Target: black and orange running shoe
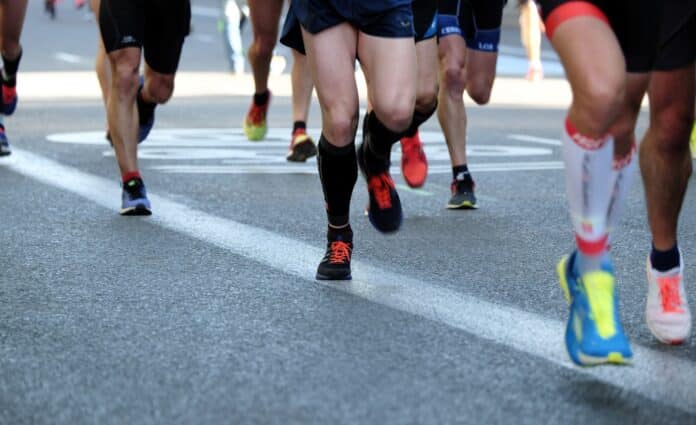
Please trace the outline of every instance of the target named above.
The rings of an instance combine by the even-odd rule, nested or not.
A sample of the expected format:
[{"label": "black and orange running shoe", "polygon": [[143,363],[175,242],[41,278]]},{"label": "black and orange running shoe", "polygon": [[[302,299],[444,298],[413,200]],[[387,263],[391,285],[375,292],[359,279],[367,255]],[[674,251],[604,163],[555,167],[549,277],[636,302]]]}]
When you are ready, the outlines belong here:
[{"label": "black and orange running shoe", "polygon": [[401,203],[392,178],[389,173],[389,160],[369,159],[369,153],[366,154],[367,147],[365,141],[357,148],[357,161],[363,175],[367,182],[369,197],[368,216],[370,221],[375,228],[381,232],[386,233],[397,231],[400,227],[403,219]]},{"label": "black and orange running shoe", "polygon": [[333,232],[329,231],[326,253],[319,265],[316,275],[317,280],[351,280],[351,269],[350,264],[353,246],[352,241],[352,232],[347,234],[332,234]]},{"label": "black and orange running shoe", "polygon": [[299,128],[293,132],[288,153],[285,158],[291,162],[305,162],[307,159],[317,155],[317,149],[315,144],[311,137],[307,134],[305,129]]}]

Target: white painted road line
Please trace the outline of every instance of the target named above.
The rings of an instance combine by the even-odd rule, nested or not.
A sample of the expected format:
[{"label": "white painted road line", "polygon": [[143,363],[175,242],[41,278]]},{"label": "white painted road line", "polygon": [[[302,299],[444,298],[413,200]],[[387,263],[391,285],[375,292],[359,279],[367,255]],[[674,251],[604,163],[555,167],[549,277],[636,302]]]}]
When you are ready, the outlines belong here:
[{"label": "white painted road line", "polygon": [[75,64],[80,64],[85,62],[84,58],[80,56],[64,52],[57,52],[55,53],[54,54],[54,58],[61,61],[68,63]]},{"label": "white painted road line", "polygon": [[527,135],[515,134],[511,134],[506,137],[513,140],[549,145],[556,146],[560,146],[562,142],[558,139],[545,138]]},{"label": "white painted road line", "polygon": [[[496,304],[430,283],[381,269],[358,260],[353,262],[353,281],[326,285],[376,303],[436,321],[498,344],[524,352],[622,389],[632,391],[655,401],[675,407],[691,414],[696,414],[696,363],[638,345],[634,345],[635,358],[633,367],[604,367],[588,369],[577,368],[569,362],[562,343],[564,327],[562,322],[512,307]],[[232,253],[269,266],[284,273],[311,280],[315,273],[318,260],[323,254],[323,249],[262,229],[214,216],[160,196],[151,194],[154,215],[148,220],[157,225],[228,250]],[[118,186],[114,181],[88,174],[16,147],[12,156],[0,162],[6,168],[46,184],[75,194],[117,213],[119,197]]]}]

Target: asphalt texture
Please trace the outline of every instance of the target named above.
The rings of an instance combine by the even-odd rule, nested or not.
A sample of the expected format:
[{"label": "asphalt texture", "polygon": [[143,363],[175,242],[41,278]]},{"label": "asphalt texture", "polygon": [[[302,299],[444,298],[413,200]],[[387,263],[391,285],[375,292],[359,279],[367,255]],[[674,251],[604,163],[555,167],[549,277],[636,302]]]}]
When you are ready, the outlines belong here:
[{"label": "asphalt texture", "polygon": [[[523,423],[696,424],[696,405],[652,395],[614,377],[616,367],[600,367],[592,374],[566,363],[454,325],[434,304],[432,314],[413,314],[413,308],[387,307],[380,296],[318,284],[313,274],[299,275],[278,265],[290,263],[318,263],[321,258],[288,250],[276,263],[211,242],[209,237],[162,225],[155,217],[168,214],[153,203],[154,218],[119,217],[120,186],[112,150],[104,139],[104,109],[99,98],[68,101],[20,99],[16,115],[5,119],[8,137],[19,154],[0,159],[2,254],[0,258],[0,424],[164,423],[363,424]],[[360,178],[353,195],[351,217],[355,238],[354,259],[394,275],[497,306],[530,313],[552,324],[566,321],[567,308],[555,278],[555,262],[574,247],[566,205],[558,139],[565,109],[490,106],[469,108],[468,144],[480,209],[471,212],[446,210],[451,176],[443,138],[435,118],[423,126],[431,171],[423,190],[408,190],[399,174],[397,147],[392,168],[405,210],[403,229],[385,237],[372,228],[363,212],[368,196]],[[290,132],[290,98],[275,97],[269,115],[270,137],[259,143],[245,142],[240,127],[250,97],[180,98],[156,110],[156,128],[140,150],[140,166],[149,192],[196,212],[259,229],[258,248],[278,251],[264,235],[274,235],[322,250],[326,225],[316,163],[288,164],[284,158]],[[679,347],[663,346],[652,337],[643,319],[646,286],[644,264],[650,246],[641,181],[637,177],[612,247],[624,326],[633,345],[679,363],[693,376],[696,348],[694,339]],[[40,2],[31,2],[25,27],[23,72],[90,70],[97,29],[67,2],[61,3],[55,22],[43,15]],[[113,209],[57,184],[63,175],[51,168],[40,178],[16,171],[26,159],[25,151],[112,183]],[[194,12],[194,35],[185,46],[181,71],[227,71],[215,18]],[[680,242],[687,267],[687,296],[696,301],[696,286],[689,281],[691,265],[696,264],[696,188],[691,186],[681,215]],[[531,344],[561,346],[563,332],[548,339],[528,329]],[[315,99],[310,115],[310,135],[319,136],[319,109]],[[505,27],[503,43],[518,45],[516,28]],[[654,368],[654,387],[668,386],[668,376]],[[203,11],[215,10],[217,1],[193,1]],[[638,360],[625,370],[653,367]],[[540,142],[523,141],[515,134],[539,138]],[[694,395],[696,380],[682,390]],[[643,110],[639,129],[644,130],[647,112]]]}]

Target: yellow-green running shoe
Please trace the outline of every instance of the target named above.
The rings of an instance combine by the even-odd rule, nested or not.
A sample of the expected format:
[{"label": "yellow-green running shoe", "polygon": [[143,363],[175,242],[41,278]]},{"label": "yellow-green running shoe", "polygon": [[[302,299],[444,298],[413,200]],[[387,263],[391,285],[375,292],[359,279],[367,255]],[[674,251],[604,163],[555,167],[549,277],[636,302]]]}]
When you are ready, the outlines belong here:
[{"label": "yellow-green running shoe", "polygon": [[259,141],[264,139],[267,132],[267,125],[266,116],[270,103],[271,94],[269,90],[268,100],[262,105],[258,105],[253,101],[245,118],[243,124],[244,133],[250,141]]}]

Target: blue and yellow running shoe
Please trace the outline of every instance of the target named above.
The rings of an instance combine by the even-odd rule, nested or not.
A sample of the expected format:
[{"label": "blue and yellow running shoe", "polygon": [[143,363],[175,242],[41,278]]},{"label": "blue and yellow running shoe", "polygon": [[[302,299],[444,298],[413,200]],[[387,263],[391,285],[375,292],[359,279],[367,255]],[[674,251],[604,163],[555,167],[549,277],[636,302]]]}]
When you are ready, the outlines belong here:
[{"label": "blue and yellow running shoe", "polygon": [[630,363],[632,352],[619,319],[618,297],[615,292],[615,281],[612,268],[609,264],[601,270],[589,272],[578,277],[573,271],[573,263],[575,259],[575,253],[562,258],[558,264],[557,270],[561,287],[570,306],[569,317],[565,337],[566,347],[572,361],[578,365],[587,366],[609,363],[618,364]]}]

